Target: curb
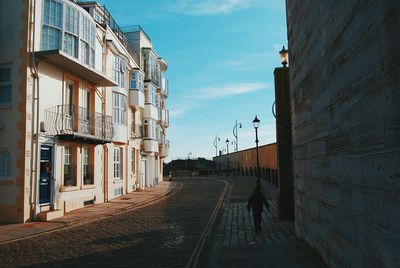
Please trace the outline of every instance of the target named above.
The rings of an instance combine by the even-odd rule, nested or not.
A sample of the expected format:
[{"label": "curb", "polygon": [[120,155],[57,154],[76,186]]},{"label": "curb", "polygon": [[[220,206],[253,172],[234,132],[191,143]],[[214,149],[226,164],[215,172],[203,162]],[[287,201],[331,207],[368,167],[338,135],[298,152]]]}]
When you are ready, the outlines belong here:
[{"label": "curb", "polygon": [[[143,203],[134,204],[113,212],[106,213],[95,218],[90,218],[72,221],[67,223],[62,223],[65,225],[49,230],[47,230],[24,236],[3,241],[0,242],[0,246],[1,245],[18,241],[39,236],[45,234],[47,234],[59,231],[59,230],[68,229],[88,223],[90,223],[98,221],[109,218],[109,217],[133,210],[141,208],[156,203],[165,199],[173,195],[178,192],[182,188],[183,184],[179,182],[174,182],[176,183],[175,188],[157,196],[150,199],[142,202]],[[55,223],[61,223],[59,222],[52,222]]]},{"label": "curb", "polygon": [[204,247],[209,240],[210,239],[210,235],[215,226],[216,221],[225,202],[228,191],[231,189],[231,182],[224,180],[225,179],[215,178],[219,181],[224,182],[225,186],[221,195],[206,226],[188,262],[186,266],[188,268],[193,267],[197,267],[200,257]]}]

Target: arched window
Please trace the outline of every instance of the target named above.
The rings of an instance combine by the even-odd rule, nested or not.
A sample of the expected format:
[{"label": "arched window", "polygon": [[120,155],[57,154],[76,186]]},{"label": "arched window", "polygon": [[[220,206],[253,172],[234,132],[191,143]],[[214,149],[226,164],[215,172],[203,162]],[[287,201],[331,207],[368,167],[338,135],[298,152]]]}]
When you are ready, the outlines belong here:
[{"label": "arched window", "polygon": [[11,176],[11,156],[9,152],[7,151],[4,151],[0,152],[0,177],[7,177]]}]

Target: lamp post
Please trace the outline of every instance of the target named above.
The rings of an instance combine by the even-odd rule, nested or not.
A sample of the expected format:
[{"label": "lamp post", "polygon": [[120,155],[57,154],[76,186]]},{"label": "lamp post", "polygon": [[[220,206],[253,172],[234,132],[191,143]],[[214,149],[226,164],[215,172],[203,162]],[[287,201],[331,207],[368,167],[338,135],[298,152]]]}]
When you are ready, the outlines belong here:
[{"label": "lamp post", "polygon": [[233,128],[233,134],[236,140],[235,143],[235,150],[237,153],[238,149],[238,127],[241,128],[242,128],[242,124],[237,122],[237,120],[235,120],[235,124]]},{"label": "lamp post", "polygon": [[282,67],[286,67],[286,66],[288,62],[288,51],[285,47],[284,45],[281,51],[279,51],[281,63],[284,66]]},{"label": "lamp post", "polygon": [[280,52],[279,50],[280,63],[283,65],[274,69],[275,95],[275,105],[273,110],[276,121],[277,163],[278,179],[275,183],[278,190],[277,201],[278,199],[278,217],[281,219],[294,219],[294,190],[293,171],[292,167],[293,163],[292,154],[292,132],[290,97],[290,85],[288,59],[288,50],[284,46]]},{"label": "lamp post", "polygon": [[218,156],[218,141],[220,141],[220,137],[218,137],[217,134],[214,140],[214,145],[216,152],[216,156]]},{"label": "lamp post", "polygon": [[226,142],[227,150],[227,154],[226,159],[227,157],[227,174],[230,175],[229,159],[229,155],[228,157],[229,151],[229,144],[230,140],[229,142],[228,137],[225,142]]},{"label": "lamp post", "polygon": [[259,142],[258,137],[258,129],[260,122],[260,121],[257,117],[257,115],[256,115],[253,121],[253,125],[255,129],[256,137],[256,141],[255,139],[256,145],[256,149],[257,167],[256,175],[257,179],[257,184],[260,183],[259,170],[259,159],[258,142]]}]

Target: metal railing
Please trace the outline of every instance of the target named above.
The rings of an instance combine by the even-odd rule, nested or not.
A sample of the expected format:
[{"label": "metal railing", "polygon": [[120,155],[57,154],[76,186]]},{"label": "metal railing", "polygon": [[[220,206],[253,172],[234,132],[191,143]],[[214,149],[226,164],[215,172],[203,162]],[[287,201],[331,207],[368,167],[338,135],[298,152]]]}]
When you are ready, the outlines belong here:
[{"label": "metal railing", "polygon": [[80,0],[76,2],[85,8],[88,4],[89,8],[92,8],[97,9],[96,15],[92,16],[94,20],[101,25],[108,25],[117,37],[119,40],[124,46],[132,57],[136,60],[140,59],[139,58],[133,47],[129,43],[126,37],[124,32],[114,19],[111,14],[105,6],[106,5],[100,5],[95,2],[96,1],[84,0]]},{"label": "metal railing", "polygon": [[168,79],[167,79],[163,77],[161,77],[161,85],[160,90],[161,88],[161,94],[166,95],[164,96],[168,96],[169,90],[168,85],[169,87],[168,83]]},{"label": "metal railing", "polygon": [[161,73],[157,68],[149,66],[150,65],[148,60],[146,58],[144,64],[145,80],[153,82],[159,89],[161,85]]},{"label": "metal railing", "polygon": [[122,27],[121,28],[124,33],[141,32],[145,35],[150,42],[151,42],[151,39],[149,37],[140,25],[132,25],[128,26],[124,26]]},{"label": "metal railing", "polygon": [[103,140],[112,140],[114,132],[112,121],[112,117],[99,113],[94,113],[85,108],[73,105],[57,105],[45,111],[45,130],[48,135],[80,135],[88,138],[92,137]]},{"label": "metal railing", "polygon": [[159,121],[161,126],[164,127],[169,127],[169,110],[165,109],[161,109],[159,110],[160,112],[159,116],[160,120]]},{"label": "metal railing", "polygon": [[143,126],[138,124],[133,124],[131,130],[131,139],[138,139],[143,138]]}]

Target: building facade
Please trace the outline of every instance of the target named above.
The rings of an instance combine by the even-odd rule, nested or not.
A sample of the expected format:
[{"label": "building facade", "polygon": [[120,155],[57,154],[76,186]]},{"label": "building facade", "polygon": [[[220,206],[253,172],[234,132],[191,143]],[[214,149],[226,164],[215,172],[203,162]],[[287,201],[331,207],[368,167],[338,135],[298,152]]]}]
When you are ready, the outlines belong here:
[{"label": "building facade", "polygon": [[[130,27],[129,33],[123,32],[106,8],[95,2],[79,2],[64,0],[47,0],[15,1],[7,0],[0,3],[1,36],[6,39],[0,52],[0,222],[24,222],[59,217],[70,211],[91,204],[104,202],[138,189],[153,186],[162,179],[162,163],[168,152],[169,144],[165,137],[169,121],[165,101],[168,95],[168,82],[162,75],[167,69],[166,61],[158,57],[149,38],[140,27]],[[145,47],[127,38],[135,35],[140,40],[146,36]]]}]

